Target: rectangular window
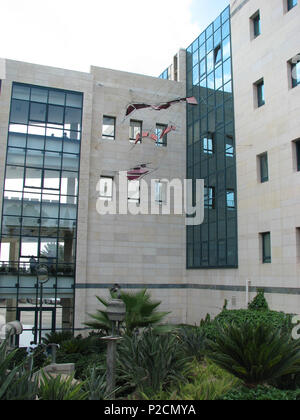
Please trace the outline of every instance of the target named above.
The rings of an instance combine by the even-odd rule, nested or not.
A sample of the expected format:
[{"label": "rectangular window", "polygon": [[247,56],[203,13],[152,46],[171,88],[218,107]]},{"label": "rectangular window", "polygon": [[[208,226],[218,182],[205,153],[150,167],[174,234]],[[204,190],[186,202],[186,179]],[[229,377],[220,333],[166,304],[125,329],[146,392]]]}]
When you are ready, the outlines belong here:
[{"label": "rectangular window", "polygon": [[138,180],[128,180],[128,201],[130,202],[139,203],[140,201],[140,184]]},{"label": "rectangular window", "polygon": [[112,201],[113,195],[113,178],[111,177],[101,177],[100,180],[100,199],[103,200],[108,201]]},{"label": "rectangular window", "polygon": [[297,257],[297,263],[300,263],[300,228],[298,228],[300,227],[296,228],[296,241]]},{"label": "rectangular window", "polygon": [[205,208],[212,209],[216,208],[215,207],[215,187],[204,187],[204,204]]},{"label": "rectangular window", "polygon": [[134,143],[139,137],[138,143],[141,143],[142,133],[142,121],[132,120],[130,121],[129,138],[130,142]]},{"label": "rectangular window", "polygon": [[260,178],[261,184],[269,181],[268,161],[268,155],[269,154],[265,153],[259,156],[258,155],[259,162]]},{"label": "rectangular window", "polygon": [[298,0],[287,0],[287,10],[289,11],[293,8],[298,4]]},{"label": "rectangular window", "polygon": [[267,233],[261,233],[262,247],[262,260],[264,264],[269,263],[271,263],[271,236],[270,232],[265,232]]},{"label": "rectangular window", "polygon": [[216,67],[222,60],[222,51],[221,44],[217,46],[214,50],[214,61]]},{"label": "rectangular window", "polygon": [[300,55],[297,55],[291,62],[291,72],[292,84],[292,88],[293,88],[297,87],[300,83]]},{"label": "rectangular window", "polygon": [[229,135],[226,135],[225,137],[226,141],[225,150],[226,157],[234,157],[234,149],[233,140],[233,136]]},{"label": "rectangular window", "polygon": [[167,184],[164,182],[157,181],[156,183],[155,181],[155,202],[161,204],[165,204],[166,202],[166,192]]},{"label": "rectangular window", "polygon": [[261,35],[261,21],[260,12],[258,11],[251,17],[253,32],[253,38],[255,38]]},{"label": "rectangular window", "polygon": [[102,135],[102,139],[115,140],[115,132],[116,122],[116,118],[114,117],[103,116],[103,122]]},{"label": "rectangular window", "polygon": [[213,135],[212,133],[208,133],[203,139],[202,141],[203,147],[203,152],[206,154],[210,154],[211,156],[214,152],[214,140]]},{"label": "rectangular window", "polygon": [[235,209],[235,191],[230,189],[227,190],[227,195],[226,199],[227,203],[227,208],[230,209]]},{"label": "rectangular window", "polygon": [[297,171],[300,171],[300,140],[297,140],[293,142],[293,146],[295,151],[295,154],[296,168]]},{"label": "rectangular window", "polygon": [[165,132],[166,128],[167,130],[167,125],[160,124],[156,124],[156,133],[157,139],[156,144],[157,146],[166,147],[167,145],[167,135]]},{"label": "rectangular window", "polygon": [[254,84],[255,88],[256,100],[256,106],[259,107],[265,105],[265,91],[264,80],[262,79]]}]

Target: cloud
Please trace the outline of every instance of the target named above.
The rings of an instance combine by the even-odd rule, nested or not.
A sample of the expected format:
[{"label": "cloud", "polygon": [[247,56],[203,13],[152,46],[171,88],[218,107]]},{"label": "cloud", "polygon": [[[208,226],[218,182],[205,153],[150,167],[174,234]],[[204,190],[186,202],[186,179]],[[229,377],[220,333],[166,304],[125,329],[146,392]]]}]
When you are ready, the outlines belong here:
[{"label": "cloud", "polygon": [[186,48],[191,41],[199,34],[199,27],[196,23],[192,23],[192,15],[191,10],[192,0],[111,0],[107,1],[101,0],[2,0],[0,36],[6,41],[0,45],[0,56],[13,59],[84,71],[89,71],[89,66],[92,65],[157,76],[171,63],[173,55],[181,48]]}]

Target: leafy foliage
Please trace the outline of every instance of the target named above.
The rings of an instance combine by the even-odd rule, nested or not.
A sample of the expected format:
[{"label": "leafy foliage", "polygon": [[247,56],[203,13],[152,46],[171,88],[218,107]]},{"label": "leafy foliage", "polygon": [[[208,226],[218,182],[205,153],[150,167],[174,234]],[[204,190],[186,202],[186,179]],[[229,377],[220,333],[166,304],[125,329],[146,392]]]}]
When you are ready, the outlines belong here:
[{"label": "leafy foliage", "polygon": [[263,324],[258,326],[254,326],[249,323],[241,325],[233,325],[220,328],[219,332],[214,342],[210,341],[209,346],[210,350],[209,354],[209,358],[219,366],[242,380],[248,387],[254,387],[287,374],[300,372],[300,342],[292,341],[289,335],[281,334],[280,330],[275,331],[270,330],[268,326]]},{"label": "leafy foliage", "polygon": [[11,368],[10,367],[15,356],[16,356],[17,350],[7,354],[6,347],[7,349],[7,344],[5,340],[0,346],[0,400],[31,400],[35,399],[37,388],[37,381],[33,378],[32,371],[26,371],[24,362]]},{"label": "leafy foliage", "polygon": [[[150,294],[144,289],[135,293],[132,293],[121,291],[120,299],[126,304],[126,316],[124,326],[125,334],[130,335],[138,328],[143,328],[159,324],[168,313],[169,312],[158,312],[157,309],[161,302],[152,302]],[[86,325],[95,330],[103,330],[107,333],[110,333],[112,329],[112,324],[107,315],[106,311],[109,301],[101,297],[97,296],[98,301],[106,308],[103,310],[97,310],[97,314],[88,314],[93,320],[85,324]],[[116,296],[112,291],[110,297],[115,298]]]},{"label": "leafy foliage", "polygon": [[195,360],[188,365],[186,381],[173,386],[169,389],[165,390],[160,389],[159,392],[154,393],[149,393],[141,392],[134,395],[133,399],[148,400],[190,400],[197,401],[218,400],[223,396],[236,387],[240,383],[237,379],[211,362],[207,360],[203,363],[200,363]]},{"label": "leafy foliage", "polygon": [[259,289],[257,294],[256,296],[250,304],[249,302],[248,309],[252,310],[267,311],[269,310],[269,307],[266,299],[264,295],[264,291],[263,289]]},{"label": "leafy foliage", "polygon": [[289,400],[291,401],[300,400],[300,390],[294,391],[284,391],[271,387],[263,386],[259,386],[255,389],[251,389],[244,387],[240,388],[236,388],[230,391],[223,396],[220,400],[251,400],[251,401],[255,400],[274,401],[272,400],[281,401],[279,400],[285,401]]},{"label": "leafy foliage", "polygon": [[171,334],[167,334],[159,335],[150,330],[146,330],[141,335],[125,336],[121,342],[118,349],[119,359],[119,365],[118,370],[121,381],[125,382],[126,386],[130,389],[134,391],[149,393],[154,393],[164,389],[172,383],[184,380],[183,372],[189,359],[182,356],[181,344],[176,336]]},{"label": "leafy foliage", "polygon": [[293,327],[291,320],[292,316],[282,312],[270,311],[259,311],[253,310],[241,309],[239,310],[224,310],[212,321],[206,323],[201,327],[205,333],[206,337],[211,340],[215,340],[220,330],[228,325],[234,324],[238,326],[249,325],[253,327],[261,325],[265,325],[269,329],[273,331],[280,330],[289,335]]},{"label": "leafy foliage", "polygon": [[47,345],[51,343],[54,343],[60,345],[64,342],[73,338],[73,333],[69,331],[63,331],[61,332],[55,332],[47,333],[43,339],[43,343]]},{"label": "leafy foliage", "polygon": [[178,393],[178,400],[201,400],[205,401],[210,400],[210,401],[217,400],[237,385],[239,381],[232,375],[223,370],[213,363],[207,360],[206,362],[201,364],[193,362],[192,369],[193,374],[188,383],[180,386]]},{"label": "leafy foliage", "polygon": [[206,343],[206,339],[204,331],[201,328],[184,326],[178,330],[178,336],[180,341],[182,345],[183,350],[187,356],[196,358],[199,363],[204,357],[206,348],[205,347]]},{"label": "leafy foliage", "polygon": [[54,377],[48,374],[45,374],[42,370],[38,393],[39,400],[49,400],[53,401],[64,400],[86,400],[89,394],[83,390],[84,383],[78,383],[74,382],[74,377],[72,376],[64,378],[60,375]]}]

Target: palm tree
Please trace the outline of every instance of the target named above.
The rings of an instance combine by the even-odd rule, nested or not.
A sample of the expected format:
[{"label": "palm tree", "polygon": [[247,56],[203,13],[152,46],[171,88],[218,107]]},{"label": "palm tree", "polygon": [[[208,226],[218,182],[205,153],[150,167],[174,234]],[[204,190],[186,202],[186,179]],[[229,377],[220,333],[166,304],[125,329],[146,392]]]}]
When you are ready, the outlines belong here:
[{"label": "palm tree", "polygon": [[288,374],[292,374],[300,372],[300,341],[293,341],[290,335],[282,334],[281,330],[272,331],[268,326],[262,324],[258,326],[254,326],[248,323],[238,326],[234,324],[220,328],[214,342],[209,341],[209,358],[219,366],[242,380],[246,386],[252,388]]},{"label": "palm tree", "polygon": [[[155,302],[151,300],[149,292],[148,294],[146,288],[136,293],[132,293],[121,291],[120,294],[120,299],[126,304],[126,314],[124,324],[125,335],[126,334],[131,336],[135,329],[145,327],[154,326],[161,322],[162,320],[169,312],[159,312],[155,309],[162,303],[159,301]],[[112,324],[107,315],[106,310],[97,310],[97,314],[88,314],[93,320],[84,324],[96,330],[103,330],[110,333],[112,329]],[[107,308],[109,301],[96,295],[99,302]],[[116,298],[115,292],[110,291],[111,298]]]}]

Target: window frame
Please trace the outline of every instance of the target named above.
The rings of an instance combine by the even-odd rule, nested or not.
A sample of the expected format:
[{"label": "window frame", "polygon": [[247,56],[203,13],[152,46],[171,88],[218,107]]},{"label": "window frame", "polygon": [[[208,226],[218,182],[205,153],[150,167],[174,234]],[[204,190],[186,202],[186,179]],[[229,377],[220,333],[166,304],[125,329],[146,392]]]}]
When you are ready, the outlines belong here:
[{"label": "window frame", "polygon": [[[300,55],[298,55],[299,59],[297,62],[293,62],[294,59],[293,58],[290,62],[291,80],[291,87],[292,89],[295,88],[300,85]],[[296,74],[296,79],[292,76],[294,76],[294,71]],[[297,74],[299,70],[299,79],[298,77],[297,79]],[[299,66],[299,69],[298,68]]]},{"label": "window frame", "polygon": [[[260,183],[262,184],[268,182],[269,182],[269,169],[268,156],[268,152],[265,152],[259,155],[258,154],[259,164],[259,175]],[[267,174],[265,177],[263,174],[263,167],[264,159],[266,159],[266,162]]]},{"label": "window frame", "polygon": [[169,127],[167,126],[169,125],[165,124],[157,123],[156,126],[156,134],[157,138],[156,142],[156,146],[161,147],[167,147],[167,134],[164,135],[162,139],[160,137],[158,131],[161,130],[162,132]]},{"label": "window frame", "polygon": [[[213,186],[205,186],[204,189],[204,208],[207,209],[215,209],[216,207],[216,202],[215,187]],[[211,195],[210,193],[211,191]]]},{"label": "window frame", "polygon": [[[116,117],[105,115],[103,115],[102,124],[102,140],[109,140],[114,141],[116,138]],[[113,135],[108,135],[104,134],[103,129],[104,125],[104,120],[105,118],[113,120]]]},{"label": "window frame", "polygon": [[133,138],[132,135],[134,132],[134,125],[131,124],[138,123],[140,127],[140,139],[137,143],[141,144],[142,142],[142,137],[143,125],[143,121],[139,120],[132,119],[130,120],[129,131],[129,139],[130,143],[135,143],[136,141],[136,137]]},{"label": "window frame", "polygon": [[[140,200],[141,196],[140,195],[141,189],[140,180],[128,180],[127,183],[127,193],[128,203],[133,203],[140,204]],[[138,198],[133,198],[129,196],[129,184],[131,183],[138,183]]]},{"label": "window frame", "polygon": [[258,38],[261,34],[261,17],[260,10],[257,10],[251,17],[250,19],[251,23],[251,28],[252,38],[254,39]]},{"label": "window frame", "polygon": [[[105,201],[112,201],[113,199],[113,195],[114,181],[114,177],[110,176],[102,175],[104,176],[100,176],[99,192],[99,196],[100,200]],[[110,180],[111,182],[111,194],[109,195],[101,195],[101,180]]]},{"label": "window frame", "polygon": [[[271,264],[272,262],[272,253],[271,236],[271,232],[264,232],[260,234],[261,236],[262,254],[262,263],[265,264]],[[269,251],[270,252],[266,253],[266,249],[267,245],[269,247]],[[266,242],[267,238],[269,242],[269,243]]]},{"label": "window frame", "polygon": [[265,93],[265,83],[263,78],[254,83],[255,95],[254,93],[255,103],[255,108],[260,108],[266,104]]},{"label": "window frame", "polygon": [[287,12],[291,11],[292,9],[298,5],[298,0],[295,0],[295,3],[294,5],[293,2],[294,0],[286,0],[286,8]]}]

